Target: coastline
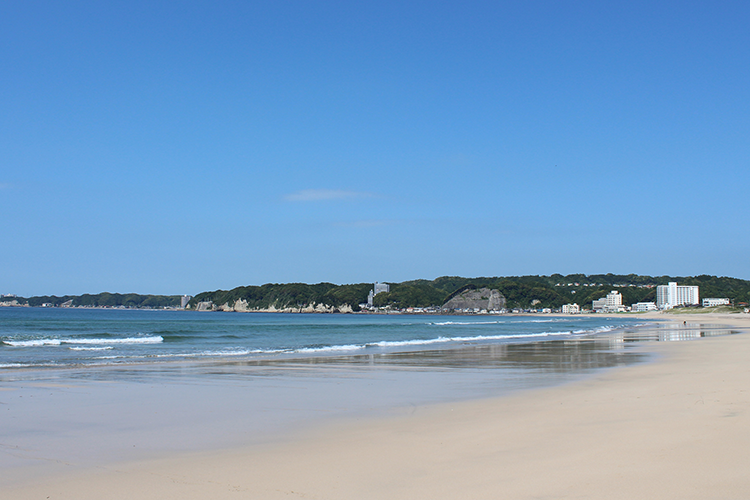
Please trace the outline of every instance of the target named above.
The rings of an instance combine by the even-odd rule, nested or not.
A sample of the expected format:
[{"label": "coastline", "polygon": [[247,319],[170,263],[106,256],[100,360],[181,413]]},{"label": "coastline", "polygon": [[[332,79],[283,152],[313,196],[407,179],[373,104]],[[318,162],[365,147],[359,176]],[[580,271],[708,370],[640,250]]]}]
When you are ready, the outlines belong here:
[{"label": "coastline", "polygon": [[[750,485],[745,469],[750,403],[747,388],[750,372],[745,366],[750,352],[750,335],[730,335],[693,342],[651,343],[644,348],[660,357],[654,362],[610,369],[588,378],[552,388],[531,389],[496,398],[418,406],[395,415],[334,418],[275,442],[196,453],[176,453],[167,458],[120,463],[35,479],[34,484],[15,484],[10,490],[15,498],[246,498],[276,498],[302,496],[317,498],[501,498],[582,498],[649,498],[743,498]],[[658,313],[650,318],[699,324],[714,323],[739,328],[750,328],[748,315],[669,315]]]}]

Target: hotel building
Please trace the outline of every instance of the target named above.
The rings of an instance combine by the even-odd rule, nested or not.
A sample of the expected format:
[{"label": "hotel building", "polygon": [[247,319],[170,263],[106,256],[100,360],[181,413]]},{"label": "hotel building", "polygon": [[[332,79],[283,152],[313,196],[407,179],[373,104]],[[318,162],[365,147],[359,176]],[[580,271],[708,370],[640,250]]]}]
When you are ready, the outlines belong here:
[{"label": "hotel building", "polygon": [[566,304],[562,306],[562,313],[565,314],[580,314],[580,306],[576,303],[572,304]]},{"label": "hotel building", "polygon": [[699,305],[699,286],[680,286],[675,282],[669,282],[668,285],[661,285],[657,286],[657,296],[656,305],[660,310],[669,309],[679,306],[690,305]]},{"label": "hotel building", "polygon": [[592,302],[592,307],[595,312],[603,312],[607,313],[616,312],[621,312],[625,311],[625,307],[622,304],[622,295],[617,291],[613,290],[606,296]]}]

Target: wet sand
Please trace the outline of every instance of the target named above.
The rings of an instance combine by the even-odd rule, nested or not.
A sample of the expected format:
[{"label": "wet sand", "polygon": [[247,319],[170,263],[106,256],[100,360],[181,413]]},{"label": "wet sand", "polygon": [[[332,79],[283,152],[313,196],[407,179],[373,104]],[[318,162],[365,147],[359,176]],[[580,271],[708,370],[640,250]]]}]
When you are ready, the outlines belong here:
[{"label": "wet sand", "polygon": [[[500,397],[401,406],[399,411],[380,413],[373,417],[369,412],[339,413],[284,433],[283,437],[195,451],[176,450],[170,454],[94,464],[57,464],[44,474],[6,482],[2,489],[12,498],[296,498],[586,498],[746,498],[750,486],[750,362],[750,334],[704,338],[694,342],[648,343],[646,349],[660,358],[653,362],[619,367],[551,388],[525,389]],[[699,324],[725,324],[741,330],[750,327],[748,315],[650,316],[675,320],[675,332],[700,331]]]}]

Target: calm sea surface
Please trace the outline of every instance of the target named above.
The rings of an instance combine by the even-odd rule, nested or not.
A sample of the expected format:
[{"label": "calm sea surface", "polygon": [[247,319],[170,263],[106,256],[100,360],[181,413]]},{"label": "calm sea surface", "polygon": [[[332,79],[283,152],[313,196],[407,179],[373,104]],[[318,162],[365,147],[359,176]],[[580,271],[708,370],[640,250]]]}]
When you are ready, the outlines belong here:
[{"label": "calm sea surface", "polygon": [[637,318],[604,318],[593,316],[554,317],[474,316],[445,316],[225,313],[136,310],[14,308],[0,308],[0,368],[56,367],[142,363],[155,361],[209,359],[255,360],[363,354],[382,354],[449,349],[459,347],[528,343],[542,340],[571,339],[634,326],[644,321]]}]

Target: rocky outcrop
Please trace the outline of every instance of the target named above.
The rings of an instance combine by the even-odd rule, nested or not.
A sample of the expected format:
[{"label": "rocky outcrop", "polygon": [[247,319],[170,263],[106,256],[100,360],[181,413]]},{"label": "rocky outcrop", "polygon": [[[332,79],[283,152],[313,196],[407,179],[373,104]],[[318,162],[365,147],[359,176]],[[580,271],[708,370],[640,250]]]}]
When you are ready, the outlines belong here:
[{"label": "rocky outcrop", "polygon": [[15,299],[11,300],[8,300],[0,302],[0,307],[28,307],[28,303],[22,304],[20,303]]},{"label": "rocky outcrop", "polygon": [[455,296],[445,303],[442,307],[443,310],[486,310],[491,311],[504,309],[506,304],[506,299],[499,290],[493,289],[484,288],[480,289],[472,289],[466,290]]},{"label": "rocky outcrop", "polygon": [[315,303],[297,307],[277,307],[273,304],[265,308],[253,308],[249,307],[247,301],[243,299],[239,299],[232,304],[227,303],[217,306],[211,302],[199,302],[196,307],[196,311],[214,311],[237,312],[257,312],[280,313],[353,313],[351,305],[345,304],[336,307],[325,304],[315,304]]}]

